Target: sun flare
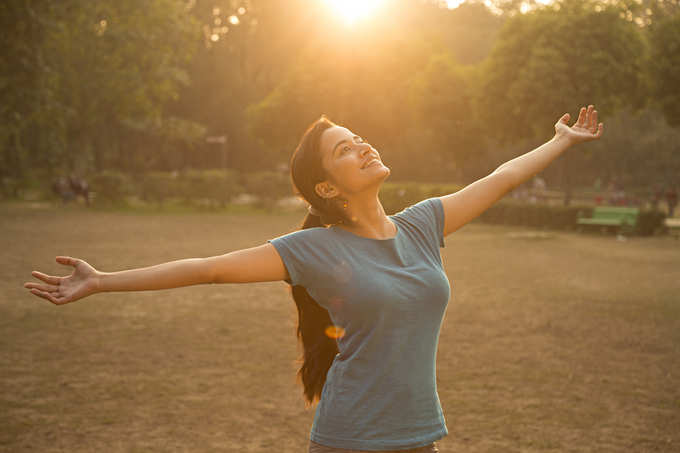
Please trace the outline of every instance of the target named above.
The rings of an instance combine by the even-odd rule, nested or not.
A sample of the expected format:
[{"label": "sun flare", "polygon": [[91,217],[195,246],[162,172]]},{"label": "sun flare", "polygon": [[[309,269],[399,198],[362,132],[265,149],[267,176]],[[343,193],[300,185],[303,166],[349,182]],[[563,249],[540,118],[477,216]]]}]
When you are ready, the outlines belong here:
[{"label": "sun flare", "polygon": [[349,24],[354,23],[371,15],[385,0],[325,0],[330,7]]}]

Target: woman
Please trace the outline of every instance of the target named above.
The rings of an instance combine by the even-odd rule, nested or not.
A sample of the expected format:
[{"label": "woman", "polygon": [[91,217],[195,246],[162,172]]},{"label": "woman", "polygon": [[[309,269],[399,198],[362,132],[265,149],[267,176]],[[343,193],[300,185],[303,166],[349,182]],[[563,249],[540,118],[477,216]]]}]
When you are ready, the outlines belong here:
[{"label": "woman", "polygon": [[603,128],[592,105],[581,109],[576,123],[569,128],[569,114],[564,114],[555,125],[556,135],[545,144],[498,167],[494,172],[455,193],[423,200],[394,215],[387,216],[377,196],[382,183],[391,174],[374,148],[352,132],[322,117],[307,129],[291,159],[291,177],[295,190],[310,206],[301,230],[269,240],[266,244],[217,256],[178,260],[149,267],[109,273],[98,271],[82,259],[57,256],[57,262],[75,267],[71,276],[57,277],[35,271],[31,274],[45,283],[25,283],[32,293],[60,306],[98,292],[154,290],[206,283],[240,283],[285,280],[290,286],[299,312],[298,336],[303,344],[304,360],[299,372],[308,404],[318,401],[309,444],[309,452],[390,451],[437,452],[436,441],[448,434],[436,389],[435,357],[441,321],[450,295],[449,282],[443,270],[439,248],[444,246],[443,238],[469,222],[518,185],[533,177],[573,144],[600,138]]}]

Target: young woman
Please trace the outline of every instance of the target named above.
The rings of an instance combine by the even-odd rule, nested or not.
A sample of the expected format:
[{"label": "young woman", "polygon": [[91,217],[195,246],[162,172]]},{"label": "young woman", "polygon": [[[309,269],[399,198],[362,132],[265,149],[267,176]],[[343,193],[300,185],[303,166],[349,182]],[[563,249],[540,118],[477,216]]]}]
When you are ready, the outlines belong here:
[{"label": "young woman", "polygon": [[391,170],[382,163],[379,152],[348,129],[334,124],[323,116],[307,129],[291,159],[291,176],[295,191],[310,205],[301,230],[277,237],[262,245],[217,256],[179,260],[142,268],[109,273],[98,271],[82,259],[63,256],[56,257],[57,262],[75,267],[71,276],[57,277],[35,271],[31,274],[45,283],[26,282],[24,286],[36,295],[60,306],[99,292],[155,290],[207,283],[241,283],[283,280],[289,284],[299,313],[298,336],[303,344],[304,360],[299,372],[308,404],[318,401],[309,444],[309,452],[389,451],[438,452],[435,442],[448,434],[436,389],[435,359],[440,326],[450,295],[450,284],[443,270],[439,248],[444,246],[444,237],[469,222],[518,185],[534,176],[573,144],[599,138],[603,129],[592,106],[581,108],[577,121],[569,128],[569,114],[564,114],[555,125],[556,135],[545,144],[498,167],[492,173],[457,192],[424,200],[388,217],[378,198],[379,189]]}]

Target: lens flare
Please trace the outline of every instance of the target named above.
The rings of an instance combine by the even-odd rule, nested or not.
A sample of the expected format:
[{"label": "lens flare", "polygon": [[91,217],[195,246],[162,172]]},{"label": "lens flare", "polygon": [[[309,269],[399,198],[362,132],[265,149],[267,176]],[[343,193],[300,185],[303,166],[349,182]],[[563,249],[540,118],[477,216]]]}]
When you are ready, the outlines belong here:
[{"label": "lens flare", "polygon": [[345,329],[339,326],[329,325],[325,330],[325,334],[330,338],[337,339],[343,337],[345,334]]}]

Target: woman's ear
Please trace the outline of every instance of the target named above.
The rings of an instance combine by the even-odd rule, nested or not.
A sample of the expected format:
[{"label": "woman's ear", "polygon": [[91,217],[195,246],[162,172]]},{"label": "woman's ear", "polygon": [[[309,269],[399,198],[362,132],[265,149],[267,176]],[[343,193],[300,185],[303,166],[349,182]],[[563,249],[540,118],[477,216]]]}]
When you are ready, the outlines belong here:
[{"label": "woman's ear", "polygon": [[326,181],[315,184],[315,193],[322,198],[327,199],[335,197],[339,194],[338,190],[330,183]]}]

